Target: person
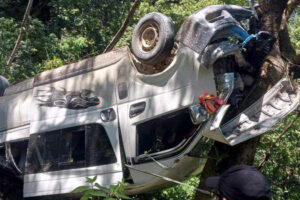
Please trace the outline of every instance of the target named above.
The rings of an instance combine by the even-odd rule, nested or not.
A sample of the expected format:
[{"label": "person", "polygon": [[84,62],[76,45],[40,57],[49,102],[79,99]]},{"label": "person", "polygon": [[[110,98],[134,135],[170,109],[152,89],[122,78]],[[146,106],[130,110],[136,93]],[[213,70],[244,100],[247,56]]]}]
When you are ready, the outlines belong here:
[{"label": "person", "polygon": [[205,184],[207,187],[216,189],[218,191],[217,195],[220,200],[267,200],[271,199],[271,193],[269,184],[265,176],[259,172],[256,168],[250,166],[242,165],[235,165],[224,172],[221,176],[217,177],[210,177],[205,180]]}]

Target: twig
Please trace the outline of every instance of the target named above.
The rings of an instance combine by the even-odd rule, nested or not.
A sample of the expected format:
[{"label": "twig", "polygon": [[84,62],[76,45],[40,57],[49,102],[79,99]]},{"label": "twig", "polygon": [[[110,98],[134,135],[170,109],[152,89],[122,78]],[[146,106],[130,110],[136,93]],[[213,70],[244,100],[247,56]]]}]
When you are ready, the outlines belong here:
[{"label": "twig", "polygon": [[128,14],[124,22],[119,30],[114,37],[110,43],[103,52],[104,53],[105,53],[113,49],[113,48],[117,43],[120,39],[121,37],[124,33],[128,25],[130,20],[134,14],[135,12],[135,11],[139,5],[140,1],[141,0],[135,0],[135,1]]},{"label": "twig", "polygon": [[266,163],[270,158],[271,157],[273,148],[275,145],[287,132],[300,116],[300,113],[298,113],[296,117],[289,123],[278,137],[270,146],[268,151],[265,156],[263,160],[259,165],[257,169],[260,170],[263,168]]},{"label": "twig", "polygon": [[22,22],[19,34],[13,50],[10,57],[9,58],[7,62],[7,68],[9,68],[12,63],[13,60],[17,51],[23,36],[25,30],[25,26],[29,16],[33,1],[34,0],[29,0],[28,3],[24,16]]}]

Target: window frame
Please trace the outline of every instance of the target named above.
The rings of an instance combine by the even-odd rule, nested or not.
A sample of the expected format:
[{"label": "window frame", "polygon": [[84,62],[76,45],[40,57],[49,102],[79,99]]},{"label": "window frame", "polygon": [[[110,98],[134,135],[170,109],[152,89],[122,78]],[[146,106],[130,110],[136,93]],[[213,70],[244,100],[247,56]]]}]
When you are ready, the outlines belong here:
[{"label": "window frame", "polygon": [[[105,128],[101,124],[97,123],[89,123],[91,124],[86,124],[70,127],[60,129],[46,132],[31,134],[29,139],[27,151],[27,156],[25,166],[25,175],[41,173],[58,171],[76,169],[81,168],[85,168],[95,166],[99,166],[103,165],[114,164],[118,162],[117,155],[114,149],[111,141]],[[75,132],[80,132],[81,127],[84,129],[84,161],[78,161],[69,165],[67,162],[62,162],[62,158],[63,154],[61,153],[63,142],[63,134],[70,132],[70,129],[75,129],[71,131],[72,137]],[[48,170],[44,170],[42,165],[36,153],[37,143],[38,136],[42,136],[43,144],[43,154],[41,157],[44,163],[45,159],[45,155],[47,139],[46,140],[48,134],[56,134],[59,139],[58,145],[59,151],[58,155],[56,159],[54,159],[54,169]],[[113,157],[109,160],[111,162],[103,163],[98,162],[105,157],[100,159],[93,164],[90,164],[90,160],[89,156],[93,155],[94,151],[88,148],[88,143],[93,137],[92,133],[96,135],[94,131],[97,131],[98,139],[101,139],[108,143],[106,147],[108,147],[105,151],[109,150]],[[29,159],[34,159],[38,162],[39,166],[39,170],[30,169],[36,164]],[[89,126],[94,130],[91,132],[87,130]],[[43,165],[51,164],[51,163],[46,163]],[[72,149],[72,143],[70,147]],[[79,164],[83,163],[83,165]],[[63,164],[65,164],[66,168]]]},{"label": "window frame", "polygon": [[138,126],[142,124],[147,123],[154,120],[158,120],[160,118],[168,118],[168,116],[177,115],[187,112],[187,107],[183,109],[179,110],[174,113],[170,113],[153,118],[136,125],[136,155],[133,159],[133,163],[136,164],[151,162],[154,157],[157,160],[163,159],[177,155],[181,153],[191,142],[196,136],[200,128],[200,126],[199,126],[194,130],[192,135],[188,138],[184,139],[175,146],[171,148],[160,151],[147,154],[148,153],[139,154],[139,135]]}]

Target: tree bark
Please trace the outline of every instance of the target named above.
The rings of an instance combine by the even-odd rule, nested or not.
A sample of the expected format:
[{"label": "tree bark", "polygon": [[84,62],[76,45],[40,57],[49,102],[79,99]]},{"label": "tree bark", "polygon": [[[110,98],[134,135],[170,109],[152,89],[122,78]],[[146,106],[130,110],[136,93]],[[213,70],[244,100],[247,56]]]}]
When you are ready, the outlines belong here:
[{"label": "tree bark", "polygon": [[[244,104],[240,109],[242,110],[254,102],[276,83],[280,79],[288,73],[288,64],[281,58],[281,50],[287,50],[291,51],[291,47],[287,45],[280,46],[280,44],[287,44],[283,41],[289,39],[288,32],[282,24],[286,25],[292,9],[288,8],[288,0],[259,0],[258,14],[260,18],[261,30],[267,31],[277,38],[277,41],[270,55],[266,58],[260,70],[256,85],[252,89]],[[216,142],[210,153],[210,157],[215,158],[221,151],[223,159],[219,162],[215,159],[209,159],[206,164],[201,175],[201,180],[199,184],[199,188],[208,189],[204,187],[204,181],[207,177],[219,175],[230,167],[237,164],[243,164],[252,165],[253,163],[257,145],[261,137],[257,137],[253,139],[233,147]],[[195,200],[209,200],[210,197],[197,192],[196,193]]]},{"label": "tree bark", "polygon": [[7,62],[7,68],[9,68],[12,63],[18,49],[23,36],[25,30],[25,26],[29,17],[31,8],[32,6],[33,0],[29,0],[28,3],[24,16],[22,22],[19,34],[17,39],[13,50],[10,57],[9,58]]},{"label": "tree bark", "polygon": [[114,47],[120,39],[124,33],[128,25],[130,20],[133,16],[140,3],[140,0],[135,0],[135,1],[128,14],[124,22],[119,30],[114,37],[111,42],[106,48],[103,52],[104,53],[105,53],[113,49]]},{"label": "tree bark", "polygon": [[290,71],[293,75],[294,78],[300,78],[300,55],[297,55],[292,59],[291,64]]}]

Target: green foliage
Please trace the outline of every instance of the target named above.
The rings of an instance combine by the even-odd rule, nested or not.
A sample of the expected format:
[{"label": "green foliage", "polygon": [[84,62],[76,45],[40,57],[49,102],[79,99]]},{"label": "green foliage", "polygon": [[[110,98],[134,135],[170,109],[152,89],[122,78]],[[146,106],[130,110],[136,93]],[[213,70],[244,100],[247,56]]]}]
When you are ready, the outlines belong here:
[{"label": "green foliage", "polygon": [[[28,1],[12,0],[1,0],[0,5],[0,74],[5,76],[13,83],[29,78],[40,72],[58,67],[64,64],[101,53],[121,26],[133,2],[125,0],[48,0],[38,1],[38,5],[34,5],[26,29],[24,36],[11,68],[6,69],[6,63],[11,53],[18,35],[21,22]],[[263,169],[264,173],[270,181],[274,199],[300,199],[299,192],[300,175],[299,170],[299,130],[300,122],[298,121],[282,139],[274,147],[272,156]],[[143,0],[120,41],[118,42],[117,47],[130,45],[133,29],[138,20],[146,14],[153,11],[162,12],[172,19],[177,30],[189,15],[205,6],[215,4],[227,4],[248,5],[246,0]],[[120,198],[124,191],[124,183],[108,188],[104,188],[94,182],[97,180],[87,179],[89,186],[82,186],[76,191],[84,194],[86,198],[95,197]],[[149,195],[137,196],[137,199],[193,199],[195,191],[184,186],[177,186],[162,190]],[[267,134],[261,139],[255,159],[256,167],[263,158],[270,145],[278,136],[290,120],[295,117],[293,113],[277,127],[272,134]],[[297,11],[292,15],[289,28],[292,44],[300,54],[300,10],[298,6]],[[194,177],[185,182],[194,186],[198,186],[199,178]]]},{"label": "green foliage", "polygon": [[[71,0],[56,0],[49,3],[51,7],[51,15],[53,16],[49,21],[49,27],[66,43],[63,47],[62,52],[68,52],[67,60],[73,60],[78,59],[92,53],[101,53],[121,26],[131,5],[129,1],[123,0],[104,0],[100,1],[96,0],[79,0],[75,1]],[[70,49],[70,45],[74,42],[78,44],[81,43],[81,46],[77,46],[76,48]]]},{"label": "green foliage", "polygon": [[[105,0],[101,1],[95,0],[79,0],[75,1],[69,0],[55,0],[42,2],[36,6],[46,13],[50,13],[47,17],[43,12],[38,12],[33,5],[31,17],[27,24],[25,33],[18,51],[10,69],[6,69],[6,63],[12,51],[19,32],[21,22],[20,9],[24,15],[26,5],[16,0],[11,1],[0,2],[0,73],[9,79],[11,83],[15,83],[33,76],[37,73],[53,68],[93,55],[101,53],[106,46],[110,41],[121,25],[131,5],[130,1],[110,0]],[[12,13],[18,11],[14,8],[9,9],[11,5],[19,6],[17,19]]]},{"label": "green foliage", "polygon": [[130,45],[135,24],[139,21],[138,20],[148,13],[153,12],[160,12],[170,17],[174,23],[176,31],[180,28],[181,25],[188,16],[194,12],[208,5],[220,4],[223,2],[220,0],[203,0],[199,1],[195,0],[189,0],[171,1],[159,0],[155,1],[151,0],[143,0],[140,5],[139,9],[136,12],[132,20],[131,25],[127,29],[125,33],[118,43],[117,47],[128,45]]},{"label": "green foliage", "polygon": [[112,185],[108,188],[101,186],[96,182],[97,178],[97,176],[96,176],[92,178],[86,177],[86,182],[90,185],[86,186],[87,185],[76,187],[73,191],[73,193],[79,193],[83,194],[80,200],[96,200],[100,199],[107,200],[112,200],[127,199],[131,199],[131,198],[125,195],[124,190],[125,189],[124,182],[119,183],[116,185]]},{"label": "green foliage", "polygon": [[[190,187],[189,187],[182,185],[176,185],[176,186],[158,191],[155,192],[150,194],[146,194],[138,195],[135,197],[133,197],[133,199],[140,200],[162,200],[166,199],[171,200],[193,200],[196,191]],[[199,183],[200,180],[199,177],[192,177],[185,181],[185,183],[191,186],[197,187]]]},{"label": "green foliage", "polygon": [[7,69],[6,66],[6,62],[10,55],[15,44],[16,39],[18,35],[19,31],[20,22],[16,22],[15,20],[1,17],[0,22],[0,73],[7,77],[12,83],[17,82],[30,77],[37,73],[45,70],[42,64],[44,62],[48,59],[52,59],[57,52],[58,48],[58,41],[57,37],[53,34],[47,35],[47,31],[45,26],[40,20],[36,19],[32,19],[29,21],[30,25],[26,27],[26,31],[24,35],[11,68]]},{"label": "green foliage", "polygon": [[[270,183],[273,195],[273,199],[291,200],[300,199],[299,187],[300,179],[299,160],[300,156],[299,145],[299,135],[300,119],[294,123],[294,124],[285,135],[278,142],[273,148],[272,155],[263,168],[262,173],[266,175]],[[296,116],[296,114],[291,114],[270,133],[263,136],[259,145],[258,148],[255,159],[255,164],[257,167],[263,159],[265,155],[269,150],[271,143],[274,143],[275,141],[285,128],[289,122],[293,120]]]},{"label": "green foliage", "polygon": [[[249,7],[248,0],[224,0],[222,1],[226,4],[239,5]],[[251,1],[254,2],[256,1]]]},{"label": "green foliage", "polygon": [[290,36],[292,44],[296,50],[296,51],[298,55],[300,52],[300,6],[298,6],[298,7],[292,16],[290,20],[289,27]]}]

